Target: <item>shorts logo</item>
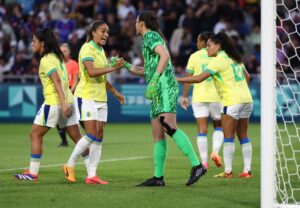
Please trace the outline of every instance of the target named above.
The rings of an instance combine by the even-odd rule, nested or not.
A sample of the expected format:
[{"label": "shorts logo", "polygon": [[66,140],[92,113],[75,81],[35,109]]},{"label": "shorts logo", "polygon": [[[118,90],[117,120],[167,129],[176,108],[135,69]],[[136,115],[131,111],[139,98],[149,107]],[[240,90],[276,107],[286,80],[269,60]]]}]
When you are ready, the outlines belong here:
[{"label": "shorts logo", "polygon": [[89,112],[87,112],[87,117],[90,117],[91,115],[91,113]]}]

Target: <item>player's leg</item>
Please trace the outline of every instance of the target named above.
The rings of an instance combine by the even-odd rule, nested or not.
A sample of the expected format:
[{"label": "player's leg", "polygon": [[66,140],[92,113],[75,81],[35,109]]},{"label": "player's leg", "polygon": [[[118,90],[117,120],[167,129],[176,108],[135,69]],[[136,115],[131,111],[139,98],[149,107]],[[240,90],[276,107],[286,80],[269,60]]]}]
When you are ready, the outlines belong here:
[{"label": "player's leg", "polygon": [[252,152],[252,146],[250,138],[248,136],[249,117],[250,117],[252,110],[252,104],[244,104],[241,113],[241,117],[237,123],[236,132],[242,147],[243,159],[244,163],[244,167],[243,171],[240,175],[240,177],[247,177],[245,178],[251,177],[251,172]]},{"label": "player's leg", "polygon": [[207,138],[208,128],[208,117],[200,117],[196,118],[197,127],[198,131],[197,136],[197,145],[202,163],[206,168],[207,170],[208,168],[208,142]]},{"label": "player's leg", "polygon": [[199,161],[194,150],[189,138],[188,137],[185,133],[184,131],[177,127],[176,118],[176,114],[174,113],[162,113],[158,116],[160,122],[163,127],[164,131],[171,137],[172,137],[176,144],[178,148],[182,151],[184,155],[186,155],[190,162],[192,167],[191,174],[190,178],[189,179],[186,184],[187,186],[191,185],[197,181],[198,181],[200,177],[204,175],[206,171],[206,169]]},{"label": "player's leg", "polygon": [[60,134],[61,142],[58,146],[59,147],[67,147],[68,145],[66,134],[66,132],[64,128],[60,128],[58,125],[56,126],[59,136]]},{"label": "player's leg", "polygon": [[214,176],[216,177],[220,177],[231,178],[232,176],[232,163],[234,155],[235,149],[234,138],[235,134],[235,130],[237,123],[238,117],[238,113],[239,109],[237,104],[232,106],[228,106],[223,107],[223,112],[221,121],[224,135],[224,142],[223,153],[225,169],[224,173]]},{"label": "player's leg", "polygon": [[31,150],[30,165],[29,170],[27,170],[22,174],[15,174],[15,178],[22,180],[37,180],[39,171],[41,156],[42,158],[43,148],[43,136],[48,132],[50,128],[49,127],[45,127],[34,124],[33,125],[30,133],[31,145]]},{"label": "player's leg", "polygon": [[222,165],[221,158],[219,155],[219,151],[222,145],[224,138],[223,130],[221,124],[221,104],[219,103],[209,103],[209,110],[211,117],[213,121],[214,131],[212,137],[212,149],[211,158],[214,162],[217,167],[221,167]]},{"label": "player's leg", "polygon": [[197,145],[202,163],[206,168],[207,170],[208,168],[208,143],[207,139],[208,127],[208,118],[209,114],[208,105],[207,103],[193,103],[192,106],[194,115],[196,119],[197,127]]},{"label": "player's leg", "polygon": [[154,176],[139,184],[136,186],[164,186],[165,184],[163,179],[164,175],[164,168],[165,160],[167,152],[167,146],[163,128],[162,127],[157,117],[156,119],[151,119],[152,133],[154,140],[154,150],[153,154],[154,164]]},{"label": "player's leg", "polygon": [[[77,97],[78,101],[78,106],[77,110],[81,113],[74,113],[70,119],[68,119],[67,130],[74,142],[75,142],[78,141],[72,153],[71,154],[68,161],[64,166],[65,177],[71,182],[75,182],[74,169],[75,163],[78,158],[83,154],[87,154],[88,149],[92,142],[96,140],[97,128],[97,110],[94,105],[93,101],[85,100]],[[80,115],[80,119],[83,123],[86,133],[82,138],[79,129],[77,115]],[[88,170],[89,163],[89,159],[85,157],[84,161]],[[80,138],[79,142],[78,138]]]},{"label": "player's leg", "polygon": [[29,170],[25,170],[24,174],[17,174],[13,175],[18,179],[23,180],[37,180],[39,171],[41,156],[42,158],[43,148],[43,137],[49,130],[49,129],[54,127],[57,125],[58,115],[59,113],[57,108],[49,105],[43,104],[40,109],[36,116],[30,132],[31,145],[31,149],[30,166]]},{"label": "player's leg", "polygon": [[[102,144],[104,133],[104,129],[107,119],[107,114],[108,110],[107,105],[106,103],[95,102],[95,103],[97,110],[96,134],[96,138],[90,146],[90,151],[89,153],[90,157],[90,161],[89,166],[88,175],[85,181],[88,184],[108,184],[108,182],[100,179],[101,178],[97,176],[97,170],[99,163],[101,159],[102,151]],[[90,130],[86,129],[86,133]]]},{"label": "player's leg", "polygon": [[68,161],[64,166],[64,170],[65,174],[67,180],[71,182],[75,182],[75,176],[74,169],[75,163],[80,156],[82,155],[87,170],[88,172],[89,160],[89,152],[88,148],[90,145],[90,140],[85,138],[87,136],[82,136],[81,132],[80,134],[80,129],[78,124],[75,124],[68,126],[65,128],[69,136],[74,142],[76,145]]}]

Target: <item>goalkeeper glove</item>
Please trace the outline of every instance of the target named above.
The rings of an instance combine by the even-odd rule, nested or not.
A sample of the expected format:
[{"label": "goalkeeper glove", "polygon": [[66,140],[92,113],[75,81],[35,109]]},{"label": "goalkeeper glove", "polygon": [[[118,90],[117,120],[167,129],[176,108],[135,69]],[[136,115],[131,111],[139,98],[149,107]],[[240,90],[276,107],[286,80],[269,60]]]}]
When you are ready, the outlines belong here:
[{"label": "goalkeeper glove", "polygon": [[117,64],[117,60],[120,58],[118,56],[114,57],[115,56],[111,57],[111,61],[109,65],[111,67],[115,67]]},{"label": "goalkeeper glove", "polygon": [[146,98],[151,100],[152,99],[157,87],[159,81],[160,75],[158,72],[155,72],[152,77],[148,85],[147,86],[146,90],[145,95]]},{"label": "goalkeeper glove", "polygon": [[128,71],[132,71],[130,70],[132,65],[128,62],[126,60],[124,63],[124,68],[128,70]]}]

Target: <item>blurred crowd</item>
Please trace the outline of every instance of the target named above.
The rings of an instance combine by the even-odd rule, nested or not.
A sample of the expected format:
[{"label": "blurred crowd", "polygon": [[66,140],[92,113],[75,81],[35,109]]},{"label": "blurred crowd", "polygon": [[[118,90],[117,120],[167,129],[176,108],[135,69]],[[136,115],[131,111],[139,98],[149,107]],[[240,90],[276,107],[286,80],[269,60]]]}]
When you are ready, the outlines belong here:
[{"label": "blurred crowd", "polygon": [[276,31],[277,35],[276,47],[277,61],[276,69],[277,73],[277,80],[287,82],[292,82],[291,80],[287,81],[287,76],[293,79],[300,81],[300,11],[299,13],[300,6],[299,2],[293,1],[285,1],[277,5]]},{"label": "blurred crowd", "polygon": [[[153,10],[158,18],[163,33],[167,41],[176,74],[184,74],[188,58],[191,54],[197,50],[195,42],[199,33],[203,31],[226,32],[233,40],[237,47],[243,55],[243,60],[249,73],[254,74],[260,72],[260,45],[261,41],[260,34],[260,3],[256,0],[146,0],[142,1],[136,0],[4,0],[0,1],[0,80],[4,81],[2,75],[22,76],[29,74],[38,74],[39,57],[31,52],[31,45],[32,33],[40,28],[49,27],[54,30],[60,43],[68,43],[71,49],[71,58],[77,60],[81,45],[86,41],[86,34],[90,24],[95,20],[102,19],[108,24],[110,31],[110,36],[105,49],[108,57],[118,55],[131,62],[138,65],[143,65],[141,53],[141,37],[135,34],[135,21],[140,12],[146,10]],[[127,78],[126,69],[116,73],[124,73],[119,77]]]}]

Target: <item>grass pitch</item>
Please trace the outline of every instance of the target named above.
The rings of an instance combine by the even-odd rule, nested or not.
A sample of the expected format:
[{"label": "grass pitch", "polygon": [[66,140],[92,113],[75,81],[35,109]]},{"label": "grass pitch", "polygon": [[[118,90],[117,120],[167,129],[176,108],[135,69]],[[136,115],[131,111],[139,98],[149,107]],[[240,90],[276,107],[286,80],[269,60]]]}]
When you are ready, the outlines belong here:
[{"label": "grass pitch", "polygon": [[[74,145],[69,139],[69,148],[58,148],[57,146],[60,140],[55,128],[44,137],[44,153],[42,158],[38,182],[20,181],[13,178],[13,173],[20,173],[29,165],[30,147],[29,132],[32,124],[0,124],[0,207],[44,207],[65,207],[114,207],[136,208],[165,207],[180,208],[184,207],[231,208],[255,208],[260,207],[260,124],[250,124],[249,134],[253,147],[252,173],[254,177],[242,180],[238,176],[243,169],[241,148],[237,140],[235,143],[236,149],[233,165],[234,179],[213,178],[213,175],[224,171],[215,167],[212,161],[209,161],[210,167],[206,175],[189,188],[184,185],[189,176],[191,167],[188,161],[177,148],[172,139],[168,137],[168,153],[165,170],[165,178],[166,186],[162,188],[137,188],[135,185],[152,176],[153,172],[153,163],[152,159],[153,145],[150,124],[110,124],[106,125],[102,153],[102,161],[97,172],[103,179],[110,181],[109,185],[87,185],[83,183],[86,176],[85,169],[81,158],[76,167],[76,173],[77,183],[71,184],[65,181],[62,170],[62,166],[67,160],[73,149]],[[197,152],[196,141],[196,125],[192,123],[183,124],[179,123],[180,127],[188,134]],[[209,141],[209,148],[211,151],[211,132],[210,128]]]}]

